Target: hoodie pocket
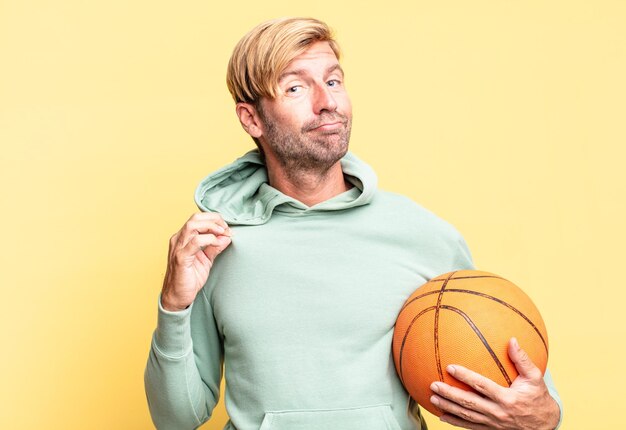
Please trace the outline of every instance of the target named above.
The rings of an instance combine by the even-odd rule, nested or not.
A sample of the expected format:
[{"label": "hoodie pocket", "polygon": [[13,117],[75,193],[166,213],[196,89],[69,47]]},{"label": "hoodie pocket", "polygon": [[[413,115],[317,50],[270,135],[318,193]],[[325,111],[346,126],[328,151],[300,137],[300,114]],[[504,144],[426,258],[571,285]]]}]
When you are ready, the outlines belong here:
[{"label": "hoodie pocket", "polygon": [[389,405],[374,405],[356,408],[286,411],[270,411],[266,412],[259,430],[402,430],[393,414]]}]

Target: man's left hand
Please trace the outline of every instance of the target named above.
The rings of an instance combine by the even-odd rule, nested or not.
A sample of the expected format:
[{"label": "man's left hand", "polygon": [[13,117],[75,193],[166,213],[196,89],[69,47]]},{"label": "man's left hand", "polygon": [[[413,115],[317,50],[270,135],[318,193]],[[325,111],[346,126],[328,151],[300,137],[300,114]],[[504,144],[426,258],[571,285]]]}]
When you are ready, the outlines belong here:
[{"label": "man's left hand", "polygon": [[458,365],[449,365],[446,371],[456,379],[470,386],[480,394],[466,391],[441,382],[434,382],[430,387],[436,394],[431,397],[431,402],[445,413],[441,417],[442,421],[463,428],[481,430],[491,429],[524,430],[552,430],[558,425],[560,414],[559,406],[549,393],[541,371],[531,360],[525,351],[521,349],[516,339],[509,341],[509,356],[515,365],[519,374],[509,388],[503,387],[491,380],[477,373]]}]

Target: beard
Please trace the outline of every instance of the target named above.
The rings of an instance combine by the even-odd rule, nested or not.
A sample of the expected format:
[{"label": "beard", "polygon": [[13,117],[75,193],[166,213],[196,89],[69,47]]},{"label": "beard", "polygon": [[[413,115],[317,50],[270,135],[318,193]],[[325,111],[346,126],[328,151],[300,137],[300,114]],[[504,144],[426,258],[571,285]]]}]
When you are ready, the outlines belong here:
[{"label": "beard", "polygon": [[[268,145],[289,176],[294,176],[304,172],[314,172],[323,175],[347,153],[351,130],[352,118],[337,112],[329,113],[323,113],[313,120],[303,125],[300,130],[297,130],[282,126],[259,111],[266,129],[265,134]],[[321,125],[330,122],[341,122],[343,126],[335,130],[313,130]]]}]

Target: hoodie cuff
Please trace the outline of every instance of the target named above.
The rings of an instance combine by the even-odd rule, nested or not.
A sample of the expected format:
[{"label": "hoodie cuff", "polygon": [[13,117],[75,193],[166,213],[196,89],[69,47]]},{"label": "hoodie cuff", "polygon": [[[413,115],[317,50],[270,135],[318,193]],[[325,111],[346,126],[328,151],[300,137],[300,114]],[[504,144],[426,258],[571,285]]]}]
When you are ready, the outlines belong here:
[{"label": "hoodie cuff", "polygon": [[158,302],[158,313],[157,328],[154,335],[153,342],[156,349],[164,356],[175,359],[184,357],[192,351],[192,343],[190,321],[193,304],[186,309],[174,312],[166,310],[162,307],[161,300],[161,295],[159,295]]}]

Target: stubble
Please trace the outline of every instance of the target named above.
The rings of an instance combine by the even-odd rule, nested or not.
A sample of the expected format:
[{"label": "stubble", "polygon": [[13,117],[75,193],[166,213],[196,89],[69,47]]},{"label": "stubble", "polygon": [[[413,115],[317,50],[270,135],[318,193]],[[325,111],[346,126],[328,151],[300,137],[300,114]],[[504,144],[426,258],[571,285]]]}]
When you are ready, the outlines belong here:
[{"label": "stubble", "polygon": [[[266,130],[265,135],[268,143],[280,164],[284,167],[286,174],[292,178],[311,173],[322,177],[347,153],[351,130],[351,118],[335,112],[321,115],[314,120],[304,124],[300,130],[290,130],[282,127],[276,122],[262,114]],[[315,129],[324,123],[341,122],[343,126],[337,130],[321,131]]]}]

